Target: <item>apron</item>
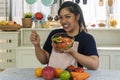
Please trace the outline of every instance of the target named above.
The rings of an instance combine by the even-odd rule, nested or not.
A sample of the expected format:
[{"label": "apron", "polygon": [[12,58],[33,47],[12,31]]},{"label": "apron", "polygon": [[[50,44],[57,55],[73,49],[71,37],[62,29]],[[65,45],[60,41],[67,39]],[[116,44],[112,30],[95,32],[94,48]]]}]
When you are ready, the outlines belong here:
[{"label": "apron", "polygon": [[[67,53],[63,53],[55,52],[53,48],[52,51],[49,62],[49,64],[47,65],[58,68],[63,68],[64,69],[71,65],[78,67],[77,66],[77,62],[73,56]],[[78,42],[74,42],[72,49],[73,48],[76,52],[78,48],[78,46],[79,43]]]}]

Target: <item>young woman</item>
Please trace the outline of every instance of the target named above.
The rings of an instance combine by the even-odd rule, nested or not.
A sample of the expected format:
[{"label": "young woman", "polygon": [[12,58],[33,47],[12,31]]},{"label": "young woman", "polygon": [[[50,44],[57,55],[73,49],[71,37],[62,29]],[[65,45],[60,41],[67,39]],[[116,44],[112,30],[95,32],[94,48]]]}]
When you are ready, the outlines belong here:
[{"label": "young woman", "polygon": [[[48,37],[43,47],[44,48],[41,48],[40,43],[40,38],[38,34],[34,31],[32,31],[30,38],[31,41],[34,46],[37,59],[43,64],[48,64],[49,66],[65,68],[70,65],[72,65],[82,67],[86,67],[87,69],[96,70],[98,68],[99,62],[98,52],[97,52],[95,40],[94,40],[93,36],[88,33],[87,32],[86,26],[84,20],[83,14],[81,8],[75,3],[71,1],[67,1],[63,3],[58,11],[59,18],[61,25],[64,28],[60,29],[56,29],[51,32]],[[72,48],[69,49],[64,51],[62,54],[58,52],[55,51],[55,48],[53,48],[51,39],[53,35],[57,33],[62,33],[60,32],[66,33],[70,36],[74,37],[75,40]]]}]

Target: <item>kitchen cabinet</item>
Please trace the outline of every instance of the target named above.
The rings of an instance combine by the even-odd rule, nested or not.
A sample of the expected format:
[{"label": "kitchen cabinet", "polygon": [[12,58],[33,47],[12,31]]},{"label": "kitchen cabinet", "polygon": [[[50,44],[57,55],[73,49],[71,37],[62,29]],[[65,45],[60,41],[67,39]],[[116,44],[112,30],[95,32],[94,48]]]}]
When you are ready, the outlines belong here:
[{"label": "kitchen cabinet", "polygon": [[98,47],[98,51],[100,56],[100,64],[99,68],[102,69],[107,69],[116,70],[120,70],[120,64],[119,66],[120,56],[120,47]]},{"label": "kitchen cabinet", "polygon": [[[93,35],[96,41],[98,51],[99,55],[100,61],[99,69],[120,69],[119,60],[120,62],[120,37],[118,37],[120,33],[120,29],[114,28],[90,28],[89,27],[88,32]],[[21,38],[20,41],[21,41],[20,45],[17,49],[17,53],[16,57],[17,57],[16,59],[17,63],[17,67],[32,67],[45,66],[41,64],[40,64],[36,58],[35,55],[34,48],[29,39],[30,35],[32,29],[26,28],[22,28],[20,34],[21,34]],[[41,41],[42,47],[48,35],[51,31],[52,30],[56,28],[37,28],[33,30],[36,30],[41,37]]]},{"label": "kitchen cabinet", "polygon": [[100,63],[99,69],[120,69],[119,63],[120,59],[120,39],[119,35],[120,33],[120,28],[92,28],[87,31],[92,34],[94,37],[96,41],[98,51],[99,55]]},{"label": "kitchen cabinet", "polygon": [[40,36],[41,41],[41,45],[43,45],[48,35],[51,31],[52,30],[56,28],[37,28],[33,29],[29,28],[22,28],[20,33],[21,37],[19,38],[21,38],[21,42],[20,45],[23,46],[32,46],[32,43],[30,41],[30,35],[32,30],[36,30],[37,32]]},{"label": "kitchen cabinet", "polygon": [[16,67],[16,46],[17,48],[19,44],[18,43],[19,39],[18,41],[19,37],[19,32],[8,32],[0,31],[0,69],[10,68],[11,66],[11,68]]},{"label": "kitchen cabinet", "polygon": [[16,61],[16,67],[19,68],[31,68],[42,67],[46,65],[41,64],[37,59],[35,55],[35,51],[33,47],[19,47],[17,48]]}]

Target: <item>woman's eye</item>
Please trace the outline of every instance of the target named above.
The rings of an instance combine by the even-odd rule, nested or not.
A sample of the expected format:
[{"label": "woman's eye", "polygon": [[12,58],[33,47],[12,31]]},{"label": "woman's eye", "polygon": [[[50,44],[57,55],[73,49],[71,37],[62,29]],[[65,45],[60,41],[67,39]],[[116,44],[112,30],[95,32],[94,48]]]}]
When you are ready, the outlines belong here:
[{"label": "woman's eye", "polygon": [[66,18],[70,18],[70,16],[66,16]]},{"label": "woman's eye", "polygon": [[62,19],[64,17],[59,17],[59,19]]}]

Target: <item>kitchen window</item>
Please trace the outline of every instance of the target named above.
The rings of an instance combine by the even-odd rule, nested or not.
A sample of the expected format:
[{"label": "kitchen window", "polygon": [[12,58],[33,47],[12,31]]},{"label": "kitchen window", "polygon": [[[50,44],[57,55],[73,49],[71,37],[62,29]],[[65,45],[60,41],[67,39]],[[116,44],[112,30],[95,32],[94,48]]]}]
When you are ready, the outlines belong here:
[{"label": "kitchen window", "polygon": [[[106,26],[109,26],[109,19],[111,16],[116,18],[117,20],[117,27],[119,27],[120,25],[120,8],[119,10],[120,4],[119,6],[120,0],[112,0],[113,2],[112,6],[110,7],[109,8],[108,1],[109,0],[61,0],[62,1],[72,1],[74,2],[79,1],[78,5],[80,5],[83,11],[84,16],[87,27],[88,26],[94,25],[92,24],[98,25],[99,21],[102,21],[106,23]],[[0,6],[0,10],[3,6],[2,5],[4,5],[5,6],[4,8],[6,9],[2,10],[1,9],[0,15],[1,15],[0,18],[3,18],[1,17],[2,15],[7,16],[9,15],[9,19],[11,19],[21,24],[21,19],[24,13],[28,12],[32,12],[33,14],[39,11],[44,12],[42,13],[46,15],[46,17],[50,14],[52,15],[54,11],[57,13],[57,9],[52,6],[44,6],[41,2],[41,0],[36,0],[36,2],[30,5],[31,4],[26,3],[26,0],[0,0],[0,4],[1,2],[3,3]],[[10,7],[6,6],[5,5],[8,4],[7,1],[11,1],[11,5],[12,4]],[[9,11],[11,11],[11,15],[10,13]],[[84,1],[85,1],[87,2],[85,3]],[[13,8],[10,8],[11,7]],[[7,11],[9,12],[6,12]]]},{"label": "kitchen window", "polygon": [[0,0],[0,20],[11,20],[12,18],[11,19],[12,10],[11,5],[12,7],[11,0]]},{"label": "kitchen window", "polygon": [[[98,25],[99,27],[99,21],[101,24],[101,22],[106,24],[106,27],[110,26],[109,23],[109,19],[110,17],[114,17],[117,21],[117,26],[115,27],[119,27],[120,25],[120,8],[119,10],[120,4],[119,6],[120,0],[63,0],[66,1],[72,1],[78,4],[82,9],[86,24],[86,25],[90,26],[94,24]],[[113,1],[112,5],[110,6],[109,7],[109,3],[107,2],[112,1]]]}]

